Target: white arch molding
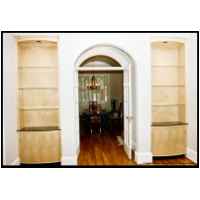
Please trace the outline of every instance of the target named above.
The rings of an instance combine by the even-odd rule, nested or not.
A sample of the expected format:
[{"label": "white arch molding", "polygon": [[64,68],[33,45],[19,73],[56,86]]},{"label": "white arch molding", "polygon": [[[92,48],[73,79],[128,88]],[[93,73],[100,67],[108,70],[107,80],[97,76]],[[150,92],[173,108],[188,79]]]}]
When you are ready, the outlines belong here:
[{"label": "white arch molding", "polygon": [[[74,75],[75,87],[74,89],[75,93],[74,97],[75,107],[74,109],[75,113],[75,124],[76,122],[75,129],[76,141],[77,149],[79,149],[80,143],[79,117],[79,104],[78,75],[79,71],[121,71],[123,72],[124,104],[124,149],[130,160],[132,157],[132,151],[136,142],[136,131],[135,133],[136,127],[136,101],[135,97],[136,97],[135,77],[134,68],[134,64],[133,60],[130,55],[120,48],[113,45],[105,44],[99,44],[101,45],[96,45],[89,48],[82,52],[75,62],[75,71]],[[96,67],[97,66],[89,67],[81,67],[80,65],[86,60],[95,56],[105,56],[110,57],[118,62],[121,66],[114,66],[108,67],[109,66],[102,67],[104,66]]]},{"label": "white arch molding", "polygon": [[80,65],[87,59],[91,57],[100,55],[105,56],[111,57],[112,58],[119,62],[122,67],[122,68],[126,68],[130,63],[133,67],[133,60],[130,55],[120,48],[113,45],[107,44],[99,44],[91,47],[82,52],[78,57],[75,62],[75,65],[76,69],[79,69]]}]

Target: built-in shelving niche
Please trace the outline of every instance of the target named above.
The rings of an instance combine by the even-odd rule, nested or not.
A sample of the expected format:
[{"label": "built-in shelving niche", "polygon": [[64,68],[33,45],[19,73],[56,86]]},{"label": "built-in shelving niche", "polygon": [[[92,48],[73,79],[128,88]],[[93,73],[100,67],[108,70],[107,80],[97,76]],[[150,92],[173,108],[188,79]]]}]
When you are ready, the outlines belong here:
[{"label": "built-in shelving niche", "polygon": [[186,103],[185,90],[185,47],[183,43],[178,42],[164,41],[158,42],[153,42],[151,48],[152,46],[152,151],[154,156],[165,156],[178,155],[185,154],[186,148],[186,118],[185,107]]},{"label": "built-in shelving niche", "polygon": [[20,163],[45,163],[60,162],[60,140],[59,117],[58,88],[58,69],[57,42],[45,40],[25,40],[18,43],[18,114],[18,127],[19,137],[20,159]]}]

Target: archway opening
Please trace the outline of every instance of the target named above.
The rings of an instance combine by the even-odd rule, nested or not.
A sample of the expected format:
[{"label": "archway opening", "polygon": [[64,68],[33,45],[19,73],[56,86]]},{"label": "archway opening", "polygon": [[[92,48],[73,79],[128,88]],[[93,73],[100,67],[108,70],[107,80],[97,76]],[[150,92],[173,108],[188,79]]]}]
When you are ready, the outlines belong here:
[{"label": "archway opening", "polygon": [[99,45],[86,50],[82,53],[77,60],[76,64],[77,70],[76,77],[77,83],[76,92],[77,112],[78,119],[76,119],[78,128],[77,133],[78,139],[77,144],[80,148],[80,152],[78,160],[78,165],[101,165],[108,164],[106,165],[133,164],[132,156],[133,130],[133,118],[132,89],[130,88],[128,83],[133,81],[131,77],[131,71],[132,63],[127,54],[119,48],[108,45]]}]

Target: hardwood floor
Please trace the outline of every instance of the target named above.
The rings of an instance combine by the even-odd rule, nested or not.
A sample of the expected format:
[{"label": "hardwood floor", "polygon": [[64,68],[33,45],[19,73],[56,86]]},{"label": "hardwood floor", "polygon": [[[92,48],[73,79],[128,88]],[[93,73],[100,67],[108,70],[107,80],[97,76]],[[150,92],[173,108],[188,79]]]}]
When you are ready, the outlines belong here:
[{"label": "hardwood floor", "polygon": [[[100,135],[89,135],[81,136],[80,152],[78,160],[78,165],[82,166],[86,165],[87,166],[93,166],[112,165],[116,165],[114,166],[121,165],[136,165],[136,163],[133,158],[133,160],[129,160],[126,155],[123,149],[123,146],[120,146],[117,141],[116,136],[112,136],[108,134],[104,134]],[[192,161],[188,159],[184,156],[179,156],[181,157],[161,158],[155,158],[153,159],[153,163],[146,165],[167,165],[171,166],[176,165],[195,165]]]},{"label": "hardwood floor", "polygon": [[80,153],[78,161],[79,166],[80,165],[133,165],[136,163],[133,161],[129,160],[123,150],[122,146],[119,146],[115,136],[103,135],[88,135],[86,136],[81,136]]},{"label": "hardwood floor", "polygon": [[166,157],[167,158],[161,157],[160,158],[158,157],[153,159],[153,165],[169,165],[167,166],[176,165],[194,165],[195,167],[195,163],[187,158],[183,155],[182,156]]}]

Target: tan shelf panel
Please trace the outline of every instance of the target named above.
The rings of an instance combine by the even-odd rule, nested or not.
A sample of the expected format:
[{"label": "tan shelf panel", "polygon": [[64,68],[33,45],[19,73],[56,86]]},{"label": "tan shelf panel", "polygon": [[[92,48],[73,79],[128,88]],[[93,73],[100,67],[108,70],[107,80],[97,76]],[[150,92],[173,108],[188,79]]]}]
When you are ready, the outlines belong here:
[{"label": "tan shelf panel", "polygon": [[164,122],[162,121],[167,122],[176,121],[180,121],[179,113],[178,109],[179,111],[178,107],[167,107],[163,106],[165,107],[153,107],[152,110],[152,121],[155,122]]},{"label": "tan shelf panel", "polygon": [[178,85],[184,86],[185,84],[185,78],[184,74],[185,72],[184,68],[168,68],[170,67],[164,68],[160,68],[156,67],[158,68],[152,68],[152,85],[171,85],[180,86]]},{"label": "tan shelf panel", "polygon": [[50,107],[59,107],[58,96],[58,90],[52,89],[30,89],[26,90],[20,90],[19,93],[19,106],[17,107],[24,108],[30,108],[45,107],[43,108]]},{"label": "tan shelf panel", "polygon": [[27,131],[29,132],[23,131],[19,132],[19,146],[20,162],[28,164],[33,163],[43,163],[60,162],[61,158],[61,142],[60,131],[57,130],[53,131],[49,130],[47,131],[36,131],[38,132],[32,131]]},{"label": "tan shelf panel", "polygon": [[20,126],[18,127],[38,127],[59,126],[59,111],[58,109],[55,109],[51,110],[36,110],[38,111],[32,110],[20,110],[19,112]]},{"label": "tan shelf panel", "polygon": [[32,68],[25,68],[20,70],[19,71],[19,87],[31,87],[33,86],[38,87],[42,86],[46,87],[51,86],[56,86],[58,85],[58,81],[57,70],[56,68],[47,69],[43,68],[37,68],[37,70]]},{"label": "tan shelf panel", "polygon": [[38,44],[37,41],[31,41],[29,42],[19,43],[19,61],[18,66],[27,66],[31,65],[34,66],[53,65],[57,66],[58,61],[57,56],[57,47],[56,43],[44,42],[42,40],[41,44]]},{"label": "tan shelf panel", "polygon": [[183,65],[185,64],[184,57],[185,59],[184,52],[184,46],[180,43],[176,42],[175,41],[173,45],[172,42],[168,42],[167,44],[162,43],[162,41],[160,42],[156,42],[152,44],[152,65],[171,65],[175,66],[179,65]]},{"label": "tan shelf panel", "polygon": [[152,90],[152,104],[155,105],[166,105],[185,104],[185,91],[184,87],[153,87]]},{"label": "tan shelf panel", "polygon": [[153,126],[152,129],[152,152],[153,156],[168,156],[184,154],[186,153],[186,132],[187,128],[186,128],[185,124],[181,125],[175,125],[173,124],[169,126],[169,123],[166,127],[166,125],[160,126]]},{"label": "tan shelf panel", "polygon": [[152,106],[152,121],[155,122],[163,122],[180,121],[185,121],[185,105],[180,105],[176,106]]}]

